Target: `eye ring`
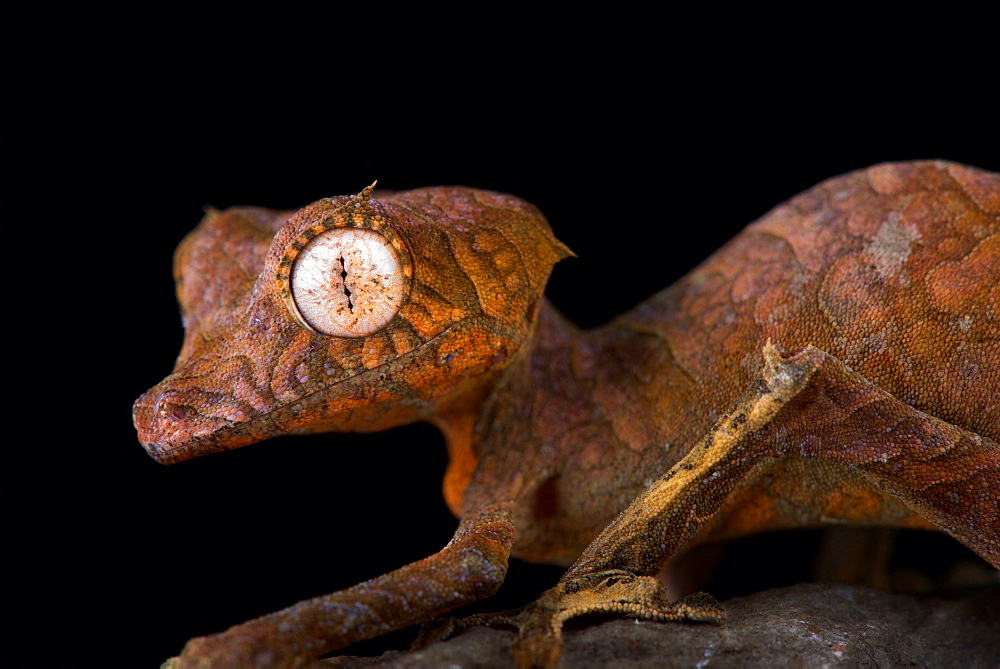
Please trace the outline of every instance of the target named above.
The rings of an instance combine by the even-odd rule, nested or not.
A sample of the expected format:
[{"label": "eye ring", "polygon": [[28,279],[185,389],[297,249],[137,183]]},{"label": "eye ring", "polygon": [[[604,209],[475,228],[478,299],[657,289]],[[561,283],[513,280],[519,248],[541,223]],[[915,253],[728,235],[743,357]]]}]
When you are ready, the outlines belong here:
[{"label": "eye ring", "polygon": [[289,290],[286,300],[292,312],[303,325],[316,332],[339,337],[364,337],[383,329],[401,308],[409,288],[409,266],[394,241],[377,230],[359,227],[335,227],[313,236],[295,257],[289,277]]}]

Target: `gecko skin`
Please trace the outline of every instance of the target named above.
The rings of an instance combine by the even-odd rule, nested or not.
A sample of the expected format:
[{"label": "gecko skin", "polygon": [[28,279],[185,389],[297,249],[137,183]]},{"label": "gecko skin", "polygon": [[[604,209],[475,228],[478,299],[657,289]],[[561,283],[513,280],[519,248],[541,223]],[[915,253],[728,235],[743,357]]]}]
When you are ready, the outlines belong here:
[{"label": "gecko skin", "polygon": [[573,565],[557,585],[522,610],[430,625],[422,643],[473,624],[513,625],[521,631],[512,652],[522,666],[557,664],[564,620],[595,611],[659,620],[719,621],[724,612],[707,594],[670,602],[655,576],[671,556],[696,544],[773,529],[817,526],[830,522],[937,528],[952,535],[998,567],[1000,554],[1000,176],[951,162],[884,164],[829,180],[781,205],[747,228],[680,281],[605,326],[583,332],[561,317],[541,295],[551,267],[568,253],[535,207],[512,196],[464,188],[427,188],[375,198],[371,192],[322,200],[292,214],[248,207],[211,213],[177,250],[175,276],[187,334],[174,373],[135,402],[134,421],[143,445],[159,462],[172,463],[290,433],[378,430],[413,421],[431,421],[446,435],[450,458],[444,485],[446,501],[461,521],[453,540],[437,554],[367,582],[189,642],[174,666],[300,666],[351,643],[432,618],[496,591],[505,576],[508,555]]}]

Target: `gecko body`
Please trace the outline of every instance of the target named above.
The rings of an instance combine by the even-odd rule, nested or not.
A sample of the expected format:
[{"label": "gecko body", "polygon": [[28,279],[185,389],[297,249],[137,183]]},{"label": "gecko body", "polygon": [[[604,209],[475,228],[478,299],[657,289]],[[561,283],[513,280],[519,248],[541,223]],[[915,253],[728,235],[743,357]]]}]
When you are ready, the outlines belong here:
[{"label": "gecko body", "polygon": [[511,624],[522,631],[513,651],[521,665],[557,663],[563,621],[600,611],[660,620],[720,621],[722,610],[708,597],[671,601],[654,576],[674,554],[701,543],[768,530],[845,523],[941,528],[997,566],[1000,559],[1000,176],[944,161],[880,165],[829,180],[781,205],[741,233],[680,281],[605,326],[581,332],[541,297],[551,266],[568,254],[537,209],[515,197],[465,188],[429,188],[381,197],[371,192],[320,201],[294,213],[247,208],[211,213],[178,249],[176,273],[187,335],[174,373],[135,402],[134,419],[141,441],[153,457],[168,464],[287,433],[377,430],[412,421],[429,421],[443,429],[451,457],[444,484],[446,501],[462,521],[454,539],[440,553],[368,582],[190,642],[177,664],[293,665],[367,637],[426,620],[492,592],[502,583],[509,555],[572,565],[558,585],[525,608],[428,630],[427,640],[471,624]]}]

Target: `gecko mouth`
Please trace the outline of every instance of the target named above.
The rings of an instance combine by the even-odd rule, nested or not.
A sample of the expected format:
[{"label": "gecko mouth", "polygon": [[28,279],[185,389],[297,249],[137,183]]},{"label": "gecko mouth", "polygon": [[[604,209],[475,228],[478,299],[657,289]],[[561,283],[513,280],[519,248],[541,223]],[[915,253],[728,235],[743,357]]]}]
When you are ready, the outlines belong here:
[{"label": "gecko mouth", "polygon": [[251,423],[255,417],[225,405],[233,403],[231,398],[215,393],[193,388],[182,390],[169,387],[159,392],[156,387],[143,395],[133,405],[133,421],[142,445],[153,458],[165,464],[181,461],[205,453],[234,448],[244,444],[232,443],[233,431]]},{"label": "gecko mouth", "polygon": [[[297,401],[257,410],[241,407],[230,398],[206,391],[189,389],[182,392],[171,388],[158,393],[155,388],[141,396],[135,403],[133,409],[133,420],[140,441],[149,455],[162,464],[172,464],[203,455],[237,448],[293,431],[309,424],[316,413],[315,403],[309,395]],[[352,413],[348,411],[325,422],[332,430],[337,418],[347,421]],[[367,374],[363,373],[335,385],[344,385]]]},{"label": "gecko mouth", "polygon": [[[176,372],[160,384],[139,397],[133,405],[133,421],[140,441],[149,455],[162,464],[172,464],[203,455],[237,448],[291,432],[330,432],[364,428],[357,415],[370,408],[376,401],[372,389],[387,386],[387,369],[428,363],[419,359],[434,354],[434,343],[470,319],[466,318],[452,324],[436,336],[404,354],[373,368],[364,370],[290,401],[280,401],[273,397],[265,399],[260,392],[251,392],[238,382],[219,385],[233,389],[223,393],[196,386],[200,379],[205,386],[206,376],[179,378]],[[388,408],[392,403],[408,405],[407,413],[412,415],[421,402],[407,397],[412,389],[400,381],[387,396],[377,401],[387,408],[382,413],[392,413]],[[335,410],[330,409],[347,401],[347,405]],[[412,418],[394,423],[412,422]]]}]

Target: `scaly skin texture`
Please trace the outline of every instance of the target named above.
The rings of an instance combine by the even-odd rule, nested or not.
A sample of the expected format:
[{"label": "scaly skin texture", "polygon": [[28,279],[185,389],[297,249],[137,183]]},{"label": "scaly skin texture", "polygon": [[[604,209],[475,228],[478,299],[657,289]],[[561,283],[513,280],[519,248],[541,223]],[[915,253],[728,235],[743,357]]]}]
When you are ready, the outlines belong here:
[{"label": "scaly skin texture", "polygon": [[[510,196],[461,188],[430,188],[382,197],[360,196],[325,199],[293,214],[246,208],[212,213],[178,248],[176,274],[187,333],[176,371],[135,403],[134,419],[142,442],[155,458],[167,464],[290,432],[369,431],[422,419],[438,425],[446,435],[451,459],[445,482],[445,498],[462,521],[454,539],[441,552],[361,585],[189,642],[176,666],[301,666],[342,646],[436,616],[494,591],[503,580],[508,555],[573,564],[559,584],[525,609],[428,627],[423,643],[469,624],[508,624],[522,630],[513,652],[521,665],[551,666],[559,660],[561,625],[567,619],[596,610],[659,620],[719,621],[724,613],[706,594],[671,603],[654,576],[671,556],[700,543],[772,529],[846,523],[941,528],[998,567],[1000,550],[1000,176],[948,162],[885,164],[829,180],[780,206],[752,225],[676,284],[604,327],[579,332],[540,297],[552,265],[568,253],[533,206]],[[399,249],[410,291],[399,313],[379,332],[360,338],[334,338],[305,328],[289,305],[288,267],[318,232],[345,225],[375,229]]]}]

